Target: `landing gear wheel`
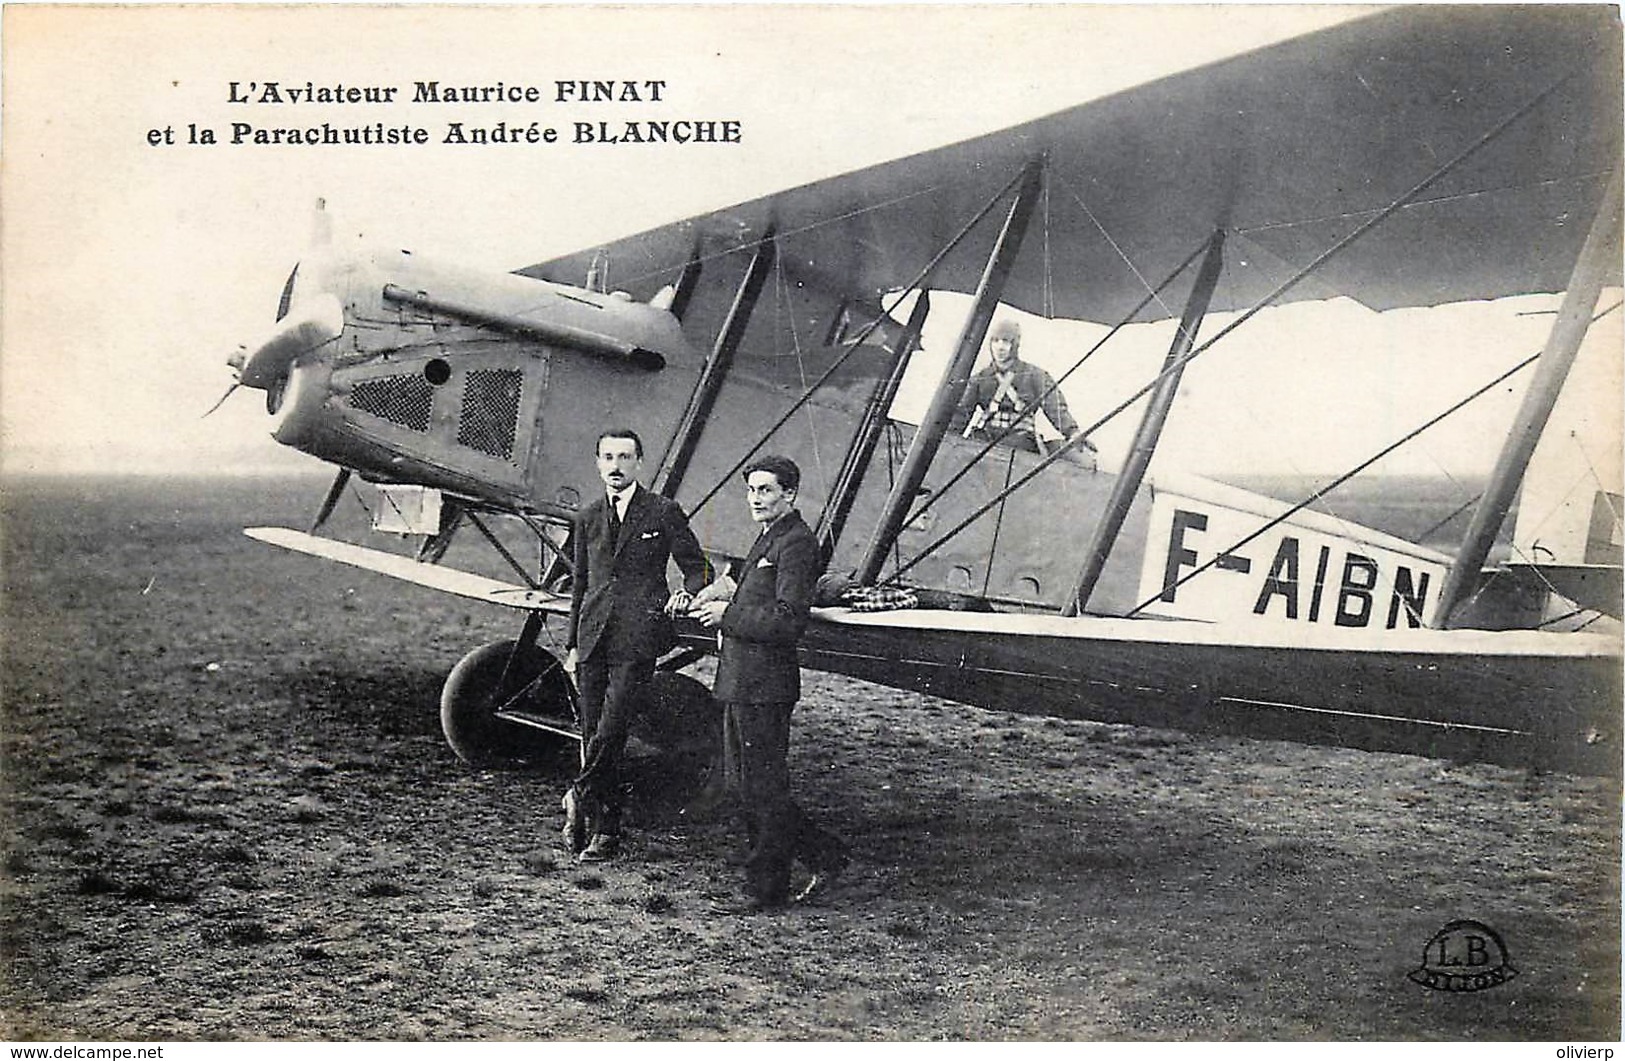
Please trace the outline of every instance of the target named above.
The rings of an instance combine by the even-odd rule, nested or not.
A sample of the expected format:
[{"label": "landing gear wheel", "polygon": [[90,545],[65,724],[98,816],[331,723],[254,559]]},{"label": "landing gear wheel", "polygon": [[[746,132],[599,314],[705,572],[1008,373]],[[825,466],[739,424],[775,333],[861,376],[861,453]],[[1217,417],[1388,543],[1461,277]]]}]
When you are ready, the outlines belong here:
[{"label": "landing gear wheel", "polygon": [[473,766],[507,765],[555,756],[569,739],[525,725],[496,718],[497,711],[505,708],[562,720],[573,718],[574,690],[557,657],[533,644],[520,647],[512,639],[483,645],[466,655],[452,670],[442,689],[440,719],[446,739],[458,757]]},{"label": "landing gear wheel", "polygon": [[641,739],[659,749],[664,757],[708,763],[721,751],[722,715],[720,706],[703,683],[687,675],[668,671],[656,671],[650,683],[646,707],[634,725],[634,732]]},{"label": "landing gear wheel", "polygon": [[721,786],[722,712],[705,685],[693,678],[673,672],[657,671],[650,682],[644,710],[632,721],[631,734],[639,744],[652,748],[657,754],[637,759],[640,782],[634,784],[650,794],[650,808],[658,813],[672,813],[691,801],[693,794],[708,782]]}]

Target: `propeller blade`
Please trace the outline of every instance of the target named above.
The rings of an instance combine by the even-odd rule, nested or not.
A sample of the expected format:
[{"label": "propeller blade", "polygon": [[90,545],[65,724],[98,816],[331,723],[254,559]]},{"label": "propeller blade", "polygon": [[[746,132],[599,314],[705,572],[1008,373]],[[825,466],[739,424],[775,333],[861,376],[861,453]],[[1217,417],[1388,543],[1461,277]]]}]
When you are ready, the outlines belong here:
[{"label": "propeller blade", "polygon": [[315,519],[310,529],[310,533],[315,533],[328,519],[342,496],[344,490],[348,483],[352,473],[348,467],[341,467],[322,502]]},{"label": "propeller blade", "polygon": [[233,392],[241,386],[240,382],[234,382],[225,392],[199,419],[205,418],[221,407]]}]

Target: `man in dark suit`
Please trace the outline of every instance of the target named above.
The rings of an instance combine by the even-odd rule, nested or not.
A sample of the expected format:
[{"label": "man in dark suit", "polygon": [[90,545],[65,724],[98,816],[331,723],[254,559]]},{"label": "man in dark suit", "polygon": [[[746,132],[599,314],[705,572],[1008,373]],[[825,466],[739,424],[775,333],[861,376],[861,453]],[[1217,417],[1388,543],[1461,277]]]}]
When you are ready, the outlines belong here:
[{"label": "man in dark suit", "polygon": [[[567,664],[577,675],[584,741],[581,772],[564,797],[566,845],[588,862],[609,859],[618,851],[622,808],[621,765],[629,723],[653,674],[655,661],[675,644],[669,616],[690,604],[692,592],[706,585],[710,568],[680,506],[638,484],[643,445],[634,431],[619,429],[604,432],[597,441],[597,467],[607,492],[577,511],[573,532],[573,569]],[[667,581],[668,560],[675,560],[684,576],[685,587],[669,595]]]},{"label": "man in dark suit", "polygon": [[799,857],[813,874],[796,898],[800,902],[822,892],[848,863],[847,845],[805,815],[790,797],[787,755],[791,713],[800,693],[797,644],[808,622],[814,584],[822,567],[815,537],[794,507],[801,472],[788,457],[766,456],[747,467],[744,473],[751,516],[763,529],[741,564],[737,581],[726,576],[699,592],[689,612],[705,626],[721,630],[721,647],[713,692],[724,708],[724,774],[743,807],[749,843],[746,865],[748,901],[735,909],[750,913],[782,906],[789,900],[792,864]]}]

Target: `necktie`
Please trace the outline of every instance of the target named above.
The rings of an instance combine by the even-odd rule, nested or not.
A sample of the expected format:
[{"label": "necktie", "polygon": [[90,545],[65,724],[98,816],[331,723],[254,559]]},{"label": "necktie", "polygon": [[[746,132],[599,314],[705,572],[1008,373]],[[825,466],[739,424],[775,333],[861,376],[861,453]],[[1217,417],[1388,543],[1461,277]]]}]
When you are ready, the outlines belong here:
[{"label": "necktie", "polygon": [[610,534],[612,541],[618,539],[622,523],[617,496],[611,495],[609,509],[609,522]]}]

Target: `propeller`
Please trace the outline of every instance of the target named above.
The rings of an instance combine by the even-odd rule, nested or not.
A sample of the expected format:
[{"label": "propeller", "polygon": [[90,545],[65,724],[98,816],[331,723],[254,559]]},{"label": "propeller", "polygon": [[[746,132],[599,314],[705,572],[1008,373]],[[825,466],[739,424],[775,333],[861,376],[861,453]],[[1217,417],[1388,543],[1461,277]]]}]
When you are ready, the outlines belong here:
[{"label": "propeller", "polygon": [[199,418],[201,419],[206,418],[223,405],[232,393],[241,386],[240,381],[234,381],[227,389],[221,397]]}]

